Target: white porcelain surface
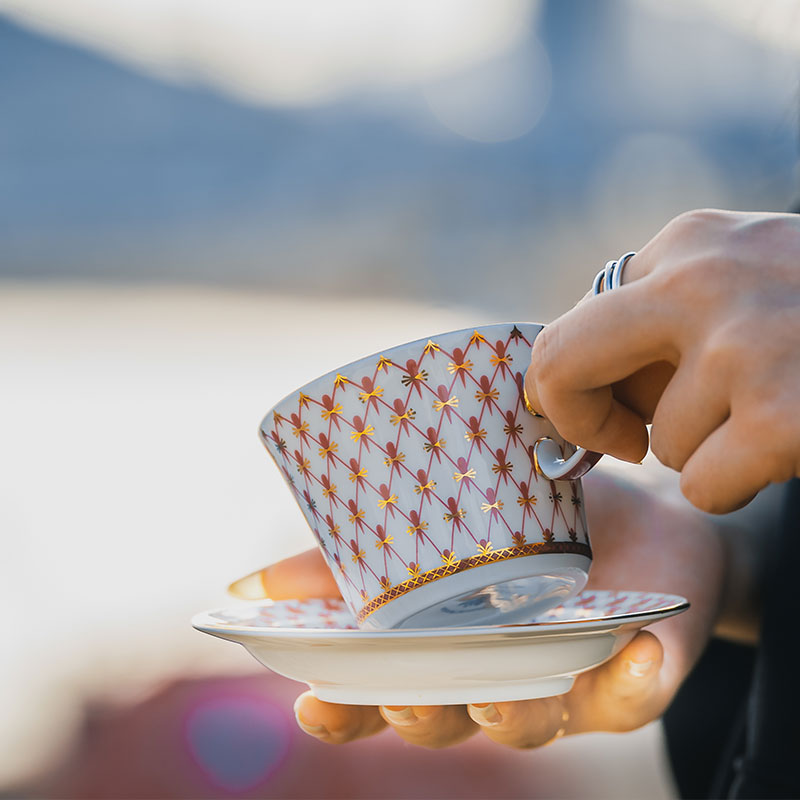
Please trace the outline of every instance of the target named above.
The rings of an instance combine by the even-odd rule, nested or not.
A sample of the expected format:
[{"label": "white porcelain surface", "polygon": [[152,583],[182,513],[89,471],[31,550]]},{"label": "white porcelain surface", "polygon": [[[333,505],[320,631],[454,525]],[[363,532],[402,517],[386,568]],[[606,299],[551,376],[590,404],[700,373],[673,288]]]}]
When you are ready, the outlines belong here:
[{"label": "white porcelain surface", "polygon": [[[576,480],[549,481],[537,472],[534,444],[542,437],[552,437],[552,450],[567,456],[574,450],[559,437],[549,422],[526,411],[522,379],[530,361],[532,344],[542,325],[506,323],[446,333],[384,350],[316,379],[280,402],[261,422],[261,439],[286,479],[337,580],[344,599],[364,628],[386,629],[405,625],[412,616],[427,608],[426,626],[452,625],[452,615],[436,612],[437,605],[458,606],[459,625],[502,621],[507,602],[492,605],[493,598],[504,596],[515,610],[533,613],[548,598],[553,605],[584,587],[592,560],[580,483]],[[549,575],[554,579],[485,592],[476,604],[473,592],[514,580]]]},{"label": "white porcelain surface", "polygon": [[263,602],[203,613],[194,618],[193,624],[198,630],[242,644],[257,660],[279,674],[308,684],[318,698],[332,702],[369,705],[452,704],[507,701],[561,694],[569,690],[576,675],[602,663],[623,648],[642,626],[687,610],[687,600],[674,595],[633,592],[589,591],[541,614],[528,623],[486,627],[375,631],[358,630],[352,614],[341,600]]}]

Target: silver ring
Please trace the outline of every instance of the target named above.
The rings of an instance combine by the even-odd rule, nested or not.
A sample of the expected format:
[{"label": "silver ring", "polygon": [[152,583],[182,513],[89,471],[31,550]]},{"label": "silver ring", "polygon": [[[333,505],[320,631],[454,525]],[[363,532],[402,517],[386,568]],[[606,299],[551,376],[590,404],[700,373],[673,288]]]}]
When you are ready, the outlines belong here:
[{"label": "silver ring", "polygon": [[605,291],[611,291],[614,284],[614,275],[618,264],[618,260],[612,260],[607,262],[605,269],[605,275],[603,285]]},{"label": "silver ring", "polygon": [[603,269],[598,272],[594,279],[591,292],[592,296],[596,296],[603,291],[603,282],[605,274],[605,270]]},{"label": "silver ring", "polygon": [[608,283],[609,272],[615,263],[612,259],[606,263],[605,267],[598,272],[593,282],[592,291],[593,297],[608,289],[609,284]]},{"label": "silver ring", "polygon": [[635,251],[630,251],[621,257],[616,263],[616,267],[613,274],[611,282],[607,284],[608,290],[610,291],[621,287],[623,278],[623,272],[629,260],[636,254]]},{"label": "silver ring", "polygon": [[627,253],[617,260],[611,260],[607,262],[604,268],[597,273],[593,281],[591,292],[592,296],[596,296],[606,291],[611,291],[618,288],[622,285],[623,273],[625,267],[630,259],[636,254],[634,250]]}]

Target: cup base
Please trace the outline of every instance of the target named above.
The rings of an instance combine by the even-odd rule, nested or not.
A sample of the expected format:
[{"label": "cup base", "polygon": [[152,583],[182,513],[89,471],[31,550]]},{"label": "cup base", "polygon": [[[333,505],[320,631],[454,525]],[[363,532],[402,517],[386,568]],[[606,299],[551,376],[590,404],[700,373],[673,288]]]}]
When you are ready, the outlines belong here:
[{"label": "cup base", "polygon": [[591,560],[583,556],[571,554],[542,554],[508,562],[481,566],[415,590],[408,595],[397,599],[368,617],[361,626],[364,630],[454,627],[465,627],[525,623],[548,609],[558,605],[582,590],[586,583]]}]

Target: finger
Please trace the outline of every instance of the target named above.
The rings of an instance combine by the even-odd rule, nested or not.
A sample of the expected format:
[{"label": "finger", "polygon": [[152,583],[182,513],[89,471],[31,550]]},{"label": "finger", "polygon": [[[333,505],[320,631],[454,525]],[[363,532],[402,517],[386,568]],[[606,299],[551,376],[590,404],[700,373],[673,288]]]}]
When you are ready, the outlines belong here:
[{"label": "finger", "polygon": [[697,357],[682,363],[663,393],[654,413],[651,434],[651,449],[662,463],[678,471],[682,470],[687,461],[704,440],[728,418],[730,411],[726,377],[717,371],[713,381],[706,378],[711,372],[705,370]]},{"label": "finger", "polygon": [[319,549],[312,549],[264,568],[233,582],[228,588],[228,592],[237,597],[248,600],[270,598],[275,600],[321,598],[337,598],[341,596],[332,574]]},{"label": "finger", "polygon": [[376,707],[366,706],[343,705],[324,702],[313,696],[309,691],[298,697],[294,705],[294,711],[298,726],[306,733],[322,741],[337,744],[341,744],[376,733],[386,726]]},{"label": "finger", "polygon": [[531,404],[550,419],[562,436],[585,447],[632,460],[640,460],[646,451],[647,438],[644,419],[615,400],[609,386],[660,360],[678,363],[667,304],[654,302],[649,280],[645,279],[582,304],[543,330],[534,341],[531,365],[526,376],[525,388]]},{"label": "finger", "polygon": [[563,696],[524,701],[487,704],[473,704],[468,707],[469,716],[479,725],[486,736],[499,744],[519,748],[534,748],[548,743],[565,734],[569,718]]},{"label": "finger", "polygon": [[659,401],[675,372],[675,367],[668,362],[661,361],[649,365],[639,370],[621,381],[614,384],[612,388],[615,399],[634,412],[647,423],[651,422]]},{"label": "finger", "polygon": [[648,631],[640,631],[630,643],[612,659],[594,670],[579,675],[571,692],[564,696],[567,711],[569,716],[565,732],[569,734],[596,731],[626,731],[641,727],[659,716],[668,702],[668,694],[662,688],[660,673],[663,662],[663,649],[658,638]]},{"label": "finger", "polygon": [[466,712],[465,706],[450,705],[446,706],[384,706],[379,709],[384,720],[406,741],[412,744],[435,749],[446,747],[461,742],[473,735],[478,729]]},{"label": "finger", "polygon": [[548,418],[562,437],[568,441],[597,452],[608,453],[620,459],[636,463],[641,462],[648,450],[649,438],[645,420],[614,397],[611,386],[597,389],[557,394],[551,390],[540,390],[542,414]]},{"label": "finger", "polygon": [[686,462],[681,473],[680,486],[683,493],[690,502],[698,508],[709,513],[720,514],[735,510],[745,505],[762,489],[772,481],[779,482],[783,470],[777,448],[763,448],[753,427],[740,425],[732,415],[727,421],[715,430],[703,441]]}]

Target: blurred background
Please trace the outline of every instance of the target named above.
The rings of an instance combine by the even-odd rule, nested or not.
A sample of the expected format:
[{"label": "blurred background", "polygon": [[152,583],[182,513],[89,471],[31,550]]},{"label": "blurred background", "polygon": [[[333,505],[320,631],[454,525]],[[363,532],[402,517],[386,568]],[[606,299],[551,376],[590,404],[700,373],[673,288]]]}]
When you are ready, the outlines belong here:
[{"label": "blurred background", "polygon": [[10,797],[651,797],[675,796],[658,724],[632,734],[581,736],[532,753],[507,752],[476,739],[443,754],[416,750],[387,734],[334,750],[296,731],[290,705],[301,687],[263,670],[241,649],[192,631],[187,621],[198,610],[227,604],[226,583],[265,564],[313,546],[310,534],[254,433],[263,413],[285,394],[323,371],[388,345],[458,327],[512,319],[548,321],[576,302],[606,259],[642,245],[679,211],[701,206],[784,211],[797,199],[799,0],[487,0],[284,2],[245,0],[0,0],[0,603],[0,793]]}]

